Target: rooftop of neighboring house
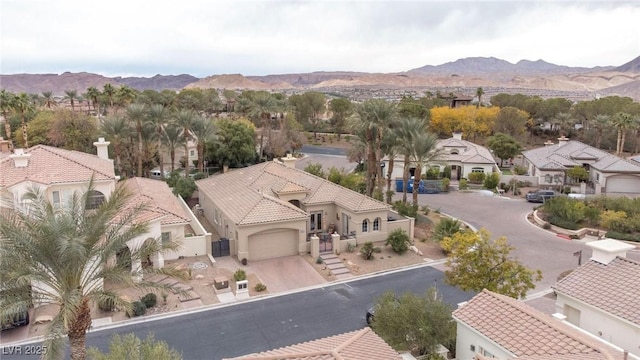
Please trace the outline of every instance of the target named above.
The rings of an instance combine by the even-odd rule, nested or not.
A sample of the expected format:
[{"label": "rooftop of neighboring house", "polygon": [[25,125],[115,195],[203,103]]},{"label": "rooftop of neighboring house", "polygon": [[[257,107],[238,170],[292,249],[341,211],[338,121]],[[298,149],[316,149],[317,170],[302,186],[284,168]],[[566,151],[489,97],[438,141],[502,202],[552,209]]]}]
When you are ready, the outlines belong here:
[{"label": "rooftop of neighboring house", "polygon": [[94,181],[109,180],[115,181],[116,177],[112,160],[102,159],[95,155],[43,145],[37,145],[27,149],[14,149],[13,154],[3,155],[0,159],[0,172],[4,176],[0,176],[0,187],[9,187],[25,181],[29,181],[45,185],[50,185],[62,183],[87,182],[93,177]]},{"label": "rooftop of neighboring house", "polygon": [[302,360],[332,360],[336,359],[363,360],[400,360],[403,358],[394,350],[380,337],[367,327],[363,329],[294,345],[259,353],[239,357],[227,360],[242,360],[279,359]]},{"label": "rooftop of neighboring house", "polygon": [[592,259],[565,277],[553,286],[556,292],[570,297],[640,326],[640,262],[618,256],[607,264]]},{"label": "rooftop of neighboring house", "polygon": [[630,160],[624,159],[581,142],[564,138],[559,138],[559,143],[525,151],[521,154],[527,159],[537,168],[543,170],[564,170],[576,166],[581,166],[585,163],[589,163],[591,167],[603,172],[613,172],[640,173],[640,164]]},{"label": "rooftop of neighboring house", "polygon": [[231,220],[240,225],[244,225],[286,220],[305,219],[309,217],[307,213],[290,203],[279,199],[278,194],[284,194],[299,193],[305,195],[301,202],[306,205],[327,204],[333,203],[355,212],[364,212],[390,209],[389,205],[300,170],[289,167],[281,163],[273,161],[257,164],[200,180],[196,182],[200,192],[210,198],[214,203],[223,208]]},{"label": "rooftop of neighboring house", "polygon": [[[466,140],[462,140],[462,133],[454,133],[452,137],[447,139],[441,139],[437,140],[437,147],[444,150],[443,160],[449,162],[459,162],[463,164],[495,164],[496,162],[490,151],[485,147]],[[394,161],[399,162],[405,161],[402,156],[396,156]]]},{"label": "rooftop of neighboring house", "polygon": [[143,221],[149,221],[159,219],[162,225],[179,224],[185,224],[189,223],[189,218],[180,204],[178,199],[164,181],[137,177],[124,180],[124,186],[132,193],[132,197],[129,199],[127,207],[133,207],[139,204],[146,204],[145,210],[138,216],[136,220]]},{"label": "rooftop of neighboring house", "polygon": [[[484,290],[453,312],[454,319],[464,324],[507,351],[514,354],[514,358],[531,360],[574,359],[622,359],[622,352],[551,316],[541,312],[518,300],[486,290]],[[480,355],[477,359],[484,359]]]}]

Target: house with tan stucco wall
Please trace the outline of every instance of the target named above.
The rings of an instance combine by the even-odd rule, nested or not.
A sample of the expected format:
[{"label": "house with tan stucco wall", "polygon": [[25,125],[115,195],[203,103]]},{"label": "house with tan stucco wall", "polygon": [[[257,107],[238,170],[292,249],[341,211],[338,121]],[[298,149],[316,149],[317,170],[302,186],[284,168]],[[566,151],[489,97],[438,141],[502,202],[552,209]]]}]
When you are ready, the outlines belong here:
[{"label": "house with tan stucco wall", "polygon": [[[200,206],[205,216],[222,238],[229,240],[230,253],[239,259],[256,260],[307,253],[311,251],[310,242],[314,234],[319,238],[321,252],[340,250],[349,241],[360,244],[385,240],[392,229],[401,228],[413,237],[413,219],[403,217],[391,210],[391,206],[293,167],[295,159],[286,157],[282,162],[277,160],[239,169],[197,181]],[[330,234],[339,235],[340,242],[334,245]]]}]

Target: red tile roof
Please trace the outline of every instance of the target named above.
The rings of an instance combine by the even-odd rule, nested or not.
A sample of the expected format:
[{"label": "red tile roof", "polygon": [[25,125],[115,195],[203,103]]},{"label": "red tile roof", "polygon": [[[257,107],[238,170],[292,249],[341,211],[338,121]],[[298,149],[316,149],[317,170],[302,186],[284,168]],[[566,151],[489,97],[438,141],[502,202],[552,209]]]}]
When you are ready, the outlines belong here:
[{"label": "red tile roof", "polygon": [[618,256],[607,265],[591,260],[565,277],[553,286],[556,292],[571,297],[640,326],[640,262]]},{"label": "red tile roof", "polygon": [[363,329],[338,335],[298,344],[264,352],[243,356],[227,360],[264,360],[268,359],[273,360],[279,359],[302,360],[390,360],[400,360],[403,358],[394,350],[380,337],[367,327]]},{"label": "red tile roof", "polygon": [[515,299],[486,290],[483,290],[464,305],[453,312],[454,319],[465,324],[512,354],[519,359],[534,359],[539,360],[546,359],[612,359],[619,358],[622,354],[609,346],[594,339],[574,328]]},{"label": "red tile roof", "polygon": [[94,181],[107,180],[115,180],[113,161],[106,159],[102,159],[95,155],[42,145],[37,145],[26,150],[25,153],[30,154],[27,167],[15,167],[13,159],[8,156],[2,157],[0,161],[0,187],[9,187],[25,181],[30,181],[45,185],[49,185],[61,183],[86,182],[93,176]]},{"label": "red tile roof", "polygon": [[189,218],[178,201],[179,201],[168,186],[166,182],[159,180],[136,177],[125,180],[124,184],[134,196],[127,202],[132,206],[140,204],[146,204],[147,208],[135,219],[138,221],[150,221],[161,217],[161,225],[176,224],[184,224],[189,223]]}]

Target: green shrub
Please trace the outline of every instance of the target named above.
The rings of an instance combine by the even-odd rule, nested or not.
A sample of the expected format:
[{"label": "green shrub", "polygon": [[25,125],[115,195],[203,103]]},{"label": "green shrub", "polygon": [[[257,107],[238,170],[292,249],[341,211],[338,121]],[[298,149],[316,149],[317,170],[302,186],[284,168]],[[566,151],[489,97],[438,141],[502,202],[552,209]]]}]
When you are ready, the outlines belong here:
[{"label": "green shrub", "polygon": [[451,167],[450,165],[446,165],[443,170],[443,178],[450,179],[451,179]]},{"label": "green shrub", "polygon": [[466,179],[461,179],[459,182],[459,190],[467,190],[468,188],[468,183]]},{"label": "green shrub", "polygon": [[234,278],[237,282],[238,281],[246,280],[246,274],[245,270],[241,269],[238,269],[234,274]]},{"label": "green shrub", "polygon": [[399,214],[403,216],[407,216],[415,218],[417,215],[418,210],[418,206],[417,205],[415,206],[411,204],[403,202],[399,200],[393,203],[393,209],[397,211]]},{"label": "green shrub", "polygon": [[492,173],[485,177],[485,178],[483,182],[483,186],[487,189],[493,190],[497,188],[498,185],[500,180],[500,176],[499,173]]},{"label": "green shrub", "polygon": [[348,244],[347,242],[347,252],[351,253],[355,250],[356,246],[354,243],[349,242]]},{"label": "green shrub", "polygon": [[448,218],[442,218],[439,223],[435,226],[434,233],[434,239],[439,242],[446,237],[450,237],[457,233],[461,231],[461,225],[459,221],[454,219]]},{"label": "green shrub", "polygon": [[600,216],[600,225],[607,230],[611,230],[615,232],[619,232],[622,224],[627,217],[627,213],[623,211],[607,210],[602,212]]},{"label": "green shrub", "polygon": [[440,175],[440,171],[439,167],[431,167],[428,169],[427,170],[425,175],[426,179],[438,179]]},{"label": "green shrub", "polygon": [[515,175],[525,175],[527,172],[527,168],[523,166],[517,165],[515,165],[512,170]]},{"label": "green shrub", "polygon": [[393,251],[398,254],[402,254],[409,249],[410,241],[408,234],[402,229],[394,229],[389,235],[386,240],[385,245],[387,246],[391,246]]},{"label": "green shrub", "polygon": [[430,213],[431,209],[427,206],[425,206],[427,205],[423,206],[421,210],[424,215],[428,215]]},{"label": "green shrub", "polygon": [[580,228],[578,224],[570,220],[559,218],[551,218],[550,217],[549,222],[554,225],[562,228],[572,230],[576,230]]},{"label": "green shrub", "polygon": [[145,304],[146,308],[150,308],[154,307],[157,303],[157,298],[156,294],[152,293],[148,293],[141,298],[141,302]]},{"label": "green shrub", "polygon": [[97,303],[99,309],[103,311],[107,311],[110,312],[115,310],[115,302],[113,298],[101,298]]},{"label": "green shrub", "polygon": [[486,175],[482,172],[473,172],[468,175],[468,181],[471,183],[475,184],[479,184],[483,183],[484,180]]},{"label": "green shrub", "polygon": [[323,262],[323,260],[321,256],[318,256],[316,259],[316,264],[322,264]]},{"label": "green shrub", "polygon": [[145,314],[147,309],[144,303],[140,301],[136,301],[132,303],[132,307],[131,311],[128,315],[130,316],[128,317],[134,317],[141,316]]},{"label": "green shrub", "polygon": [[[565,223],[570,223],[577,224],[586,219],[586,205],[584,202],[566,197],[561,196],[557,196],[546,201],[543,206],[544,212],[549,218]],[[557,224],[552,221],[555,226]]]},{"label": "green shrub", "polygon": [[369,241],[370,242],[365,242],[365,243],[359,251],[363,254],[363,258],[366,260],[370,260],[373,258],[373,254],[375,253],[379,253],[381,252],[380,248],[376,247],[374,247],[373,243]]},{"label": "green shrub", "polygon": [[445,178],[442,179],[442,191],[447,192],[449,191],[450,183],[450,179],[445,177]]},{"label": "green shrub", "polygon": [[258,292],[262,292],[267,290],[267,286],[261,283],[259,283],[255,285],[254,290]]},{"label": "green shrub", "polygon": [[605,235],[605,237],[613,239],[624,240],[629,241],[640,242],[640,234],[619,233],[619,232],[612,231],[608,231]]}]

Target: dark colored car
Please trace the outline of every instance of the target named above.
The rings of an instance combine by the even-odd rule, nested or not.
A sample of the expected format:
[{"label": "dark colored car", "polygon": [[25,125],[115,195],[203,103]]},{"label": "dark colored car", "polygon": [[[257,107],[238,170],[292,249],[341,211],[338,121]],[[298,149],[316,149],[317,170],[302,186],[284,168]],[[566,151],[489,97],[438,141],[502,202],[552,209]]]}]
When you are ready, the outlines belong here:
[{"label": "dark colored car", "polygon": [[19,311],[12,314],[8,314],[2,317],[1,322],[1,330],[11,329],[16,327],[25,326],[29,324],[29,314],[28,309],[24,309]]},{"label": "dark colored car", "polygon": [[555,197],[556,195],[555,191],[551,190],[536,190],[538,191],[533,191],[526,194],[526,199],[530,202],[543,203],[549,199]]}]

